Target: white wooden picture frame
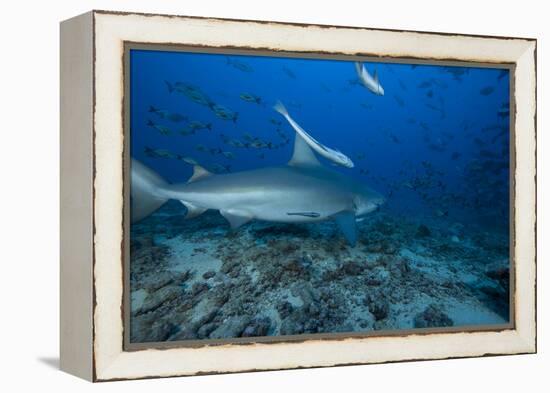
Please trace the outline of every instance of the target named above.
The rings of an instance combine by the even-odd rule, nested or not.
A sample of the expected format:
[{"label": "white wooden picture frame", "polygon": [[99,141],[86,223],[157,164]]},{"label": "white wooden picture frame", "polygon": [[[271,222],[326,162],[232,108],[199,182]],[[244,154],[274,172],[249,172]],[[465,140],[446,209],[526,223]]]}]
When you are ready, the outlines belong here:
[{"label": "white wooden picture frame", "polygon": [[[332,26],[308,25],[193,17],[93,11],[61,23],[61,366],[63,370],[91,381],[99,381],[330,366],[418,360],[532,353],[536,351],[536,39],[492,37]],[[126,43],[205,47],[221,51],[225,48],[310,54],[377,57],[384,59],[404,59],[420,63],[443,61],[509,65],[512,70],[511,81],[514,102],[513,115],[511,194],[513,198],[513,323],[505,329],[477,331],[411,332],[395,335],[353,336],[328,339],[311,337],[298,341],[239,343],[223,343],[194,347],[144,348],[127,350],[124,340],[124,278],[125,226],[124,199],[125,192],[124,75],[124,52]]]}]

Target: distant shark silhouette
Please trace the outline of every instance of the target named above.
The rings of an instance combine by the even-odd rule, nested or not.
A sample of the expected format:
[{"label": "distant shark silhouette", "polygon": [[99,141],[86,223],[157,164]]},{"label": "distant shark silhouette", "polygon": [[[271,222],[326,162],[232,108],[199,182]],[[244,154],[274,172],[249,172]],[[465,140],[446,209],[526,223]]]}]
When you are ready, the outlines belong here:
[{"label": "distant shark silhouette", "polygon": [[215,175],[198,165],[194,165],[194,173],[187,183],[177,184],[169,184],[153,171],[135,159],[131,159],[131,218],[134,223],[151,214],[170,199],[178,200],[185,205],[188,211],[186,218],[193,218],[209,209],[218,210],[229,222],[231,228],[235,229],[254,219],[273,222],[292,223],[302,223],[334,220],[340,228],[349,244],[355,246],[357,239],[356,223],[369,213],[377,210],[385,200],[380,194],[351,178],[323,166],[318,160],[309,146],[300,135],[296,133],[293,156],[287,165],[257,169],[233,173]]},{"label": "distant shark silhouette", "polygon": [[374,76],[371,76],[365,67],[363,63],[357,62],[355,64],[356,71],[360,81],[364,86],[374,94],[384,96],[384,90],[381,84],[380,84],[378,75],[377,71],[374,72]]}]

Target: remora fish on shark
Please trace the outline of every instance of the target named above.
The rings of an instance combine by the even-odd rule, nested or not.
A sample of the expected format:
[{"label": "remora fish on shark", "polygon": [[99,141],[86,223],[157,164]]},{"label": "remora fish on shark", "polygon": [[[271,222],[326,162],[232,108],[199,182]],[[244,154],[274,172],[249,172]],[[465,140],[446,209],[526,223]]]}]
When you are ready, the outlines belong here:
[{"label": "remora fish on shark", "polygon": [[360,80],[365,87],[373,93],[377,95],[384,95],[384,90],[379,81],[377,71],[374,72],[374,76],[371,76],[365,67],[363,63],[355,62],[355,66],[357,74]]},{"label": "remora fish on shark", "polygon": [[322,156],[330,160],[339,165],[350,168],[354,167],[352,160],[340,151],[332,149],[323,145],[312,137],[289,115],[287,110],[283,104],[279,101],[272,107],[285,118],[293,128],[313,150]]},{"label": "remora fish on shark", "polygon": [[219,210],[234,229],[254,219],[273,222],[292,223],[302,223],[334,220],[338,225],[351,246],[355,246],[357,238],[356,221],[376,210],[384,202],[384,198],[378,193],[351,178],[322,166],[300,134],[296,133],[293,156],[287,165],[216,175],[212,174],[200,166],[195,165],[193,174],[186,184],[169,184],[153,171],[135,159],[131,161],[131,208],[132,222],[138,221],[148,216],[170,199],[178,200],[188,208],[187,218],[195,217],[209,209]]}]

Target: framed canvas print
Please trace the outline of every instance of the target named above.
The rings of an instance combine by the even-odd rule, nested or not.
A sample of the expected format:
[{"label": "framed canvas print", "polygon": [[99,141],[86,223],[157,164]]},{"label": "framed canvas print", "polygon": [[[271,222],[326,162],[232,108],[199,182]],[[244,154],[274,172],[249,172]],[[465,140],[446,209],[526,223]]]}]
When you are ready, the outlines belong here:
[{"label": "framed canvas print", "polygon": [[532,39],[481,36],[94,11],[61,23],[61,369],[94,381],[496,355],[536,352],[536,165],[536,41]]}]

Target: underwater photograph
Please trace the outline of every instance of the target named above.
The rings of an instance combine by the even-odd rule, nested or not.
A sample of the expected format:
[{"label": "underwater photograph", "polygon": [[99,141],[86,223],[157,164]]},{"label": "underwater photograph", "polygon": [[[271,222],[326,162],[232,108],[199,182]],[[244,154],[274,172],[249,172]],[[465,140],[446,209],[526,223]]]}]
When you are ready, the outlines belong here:
[{"label": "underwater photograph", "polygon": [[499,65],[425,64],[352,58],[307,58],[294,54],[268,54],[203,53],[171,48],[128,48],[126,53],[126,93],[129,182],[129,249],[127,258],[129,343],[154,343],[223,340],[327,334],[369,334],[480,329],[507,325],[511,322],[510,197],[510,70]]}]

